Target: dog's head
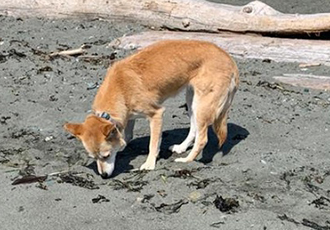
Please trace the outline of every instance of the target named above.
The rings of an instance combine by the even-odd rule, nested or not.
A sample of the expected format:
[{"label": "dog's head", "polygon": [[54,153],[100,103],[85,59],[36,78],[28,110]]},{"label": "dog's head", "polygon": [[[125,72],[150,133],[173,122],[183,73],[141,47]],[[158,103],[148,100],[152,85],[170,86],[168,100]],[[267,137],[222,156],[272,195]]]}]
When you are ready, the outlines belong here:
[{"label": "dog's head", "polygon": [[115,164],[115,160],[117,152],[122,150],[126,145],[126,143],[121,132],[121,128],[112,122],[94,115],[90,115],[86,117],[84,122],[80,124],[74,123],[65,123],[64,128],[76,137],[81,140],[89,156],[96,159],[98,171],[102,178],[106,178],[110,176],[114,169]]}]

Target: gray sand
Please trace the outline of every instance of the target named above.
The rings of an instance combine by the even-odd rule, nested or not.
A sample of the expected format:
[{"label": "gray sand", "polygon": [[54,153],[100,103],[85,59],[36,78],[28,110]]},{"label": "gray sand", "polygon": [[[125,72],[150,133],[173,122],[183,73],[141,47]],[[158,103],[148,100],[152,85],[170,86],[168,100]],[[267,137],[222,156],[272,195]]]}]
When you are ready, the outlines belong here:
[{"label": "gray sand", "polygon": [[[230,113],[228,139],[223,148],[218,151],[216,138],[211,131],[208,145],[203,153],[195,162],[184,164],[173,162],[177,155],[166,151],[169,145],[182,141],[187,133],[189,122],[185,110],[179,106],[184,104],[183,93],[166,102],[167,109],[164,120],[163,142],[156,170],[146,173],[135,171],[146,159],[149,135],[148,122],[140,120],[135,127],[135,138],[124,151],[119,154],[114,177],[107,180],[101,179],[95,172],[96,166],[91,159],[86,162],[85,152],[80,142],[63,131],[62,126],[66,121],[82,121],[90,109],[98,85],[102,82],[111,54],[116,53],[116,60],[128,54],[106,46],[114,38],[148,29],[132,23],[119,22],[29,19],[17,19],[0,17],[0,157],[0,229],[199,229],[314,229],[329,229],[330,193],[330,106],[330,93],[277,84],[271,77],[285,73],[310,73],[318,75],[329,75],[330,67],[318,66],[302,72],[297,63],[280,63],[252,60],[237,60],[240,71],[241,83]],[[84,181],[77,186],[71,183],[61,183],[59,176],[50,177],[44,182],[12,186],[11,182],[25,174],[43,175],[67,170],[78,176],[94,182],[100,189],[89,189]],[[87,58],[57,58],[53,60],[45,59],[42,52],[48,53],[61,49],[80,47],[84,43],[90,45],[87,56],[94,54],[104,58],[90,63]],[[227,198],[233,198],[239,202],[239,207],[230,212],[220,212],[213,203],[217,195]],[[305,0],[305,8],[291,0],[291,4],[275,5],[279,10],[288,12],[300,8],[302,13],[308,13],[315,5]],[[329,1],[315,1],[319,12],[329,11]],[[162,208],[162,204],[172,204],[181,200],[185,203],[173,213],[171,208]],[[99,195],[106,197],[98,201],[94,200]],[[120,181],[129,184],[122,189]],[[239,5],[245,1],[233,1]]]}]

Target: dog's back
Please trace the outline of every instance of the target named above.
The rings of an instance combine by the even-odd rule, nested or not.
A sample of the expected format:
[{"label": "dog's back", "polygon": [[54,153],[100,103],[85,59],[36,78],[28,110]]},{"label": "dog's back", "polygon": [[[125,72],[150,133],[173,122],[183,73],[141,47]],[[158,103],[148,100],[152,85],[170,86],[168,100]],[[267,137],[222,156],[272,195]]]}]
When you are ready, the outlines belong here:
[{"label": "dog's back", "polygon": [[[159,42],[144,49],[129,57],[118,62],[111,68],[112,74],[120,80],[120,85],[125,87],[131,94],[143,92],[146,96],[150,93],[157,92],[157,98],[152,94],[153,99],[163,100],[176,93],[187,84],[196,85],[204,84],[207,89],[210,85],[219,84],[223,85],[225,80],[229,86],[232,76],[234,76],[235,84],[238,85],[238,71],[235,63],[228,54],[214,44],[208,42],[189,40],[167,40]],[[202,86],[200,90],[204,90]]]}]

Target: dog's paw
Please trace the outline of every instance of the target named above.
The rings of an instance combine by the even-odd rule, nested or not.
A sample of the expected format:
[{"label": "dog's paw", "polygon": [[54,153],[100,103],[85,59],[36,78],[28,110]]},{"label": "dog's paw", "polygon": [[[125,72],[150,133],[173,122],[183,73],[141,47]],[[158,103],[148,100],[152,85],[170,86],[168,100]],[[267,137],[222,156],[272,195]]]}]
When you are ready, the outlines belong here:
[{"label": "dog's paw", "polygon": [[180,154],[185,152],[186,150],[187,149],[183,147],[185,146],[179,145],[175,144],[177,145],[173,145],[169,147],[169,149],[172,153],[173,152]]},{"label": "dog's paw", "polygon": [[187,157],[183,158],[177,158],[176,157],[175,162],[183,162],[184,163],[193,161],[189,158]]},{"label": "dog's paw", "polygon": [[155,168],[155,162],[148,162],[146,161],[140,168],[140,170],[154,170]]}]

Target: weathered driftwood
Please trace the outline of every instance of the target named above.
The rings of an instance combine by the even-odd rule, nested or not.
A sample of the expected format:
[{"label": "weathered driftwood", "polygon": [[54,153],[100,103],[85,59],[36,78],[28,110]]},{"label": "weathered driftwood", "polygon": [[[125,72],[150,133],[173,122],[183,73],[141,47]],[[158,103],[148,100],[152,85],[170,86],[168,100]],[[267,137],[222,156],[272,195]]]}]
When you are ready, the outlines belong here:
[{"label": "weathered driftwood", "polygon": [[15,0],[0,0],[0,14],[24,17],[22,16],[51,17],[91,17],[109,19],[129,19],[138,21],[143,24],[149,26],[171,28],[176,30],[217,32],[223,31],[274,33],[317,33],[330,30],[330,13],[306,15],[292,14],[284,14],[259,1],[255,1],[243,6],[234,6],[209,2],[205,0],[139,0],[137,1],[119,0]]},{"label": "weathered driftwood", "polygon": [[330,66],[330,41],[295,39],[286,39],[266,37],[244,34],[223,33],[215,34],[175,32],[167,31],[152,31],[119,38],[110,43],[109,45],[121,49],[139,49],[149,45],[159,40],[172,39],[195,39],[208,41],[217,45],[233,55],[235,57],[240,58],[263,59],[269,59],[278,62],[318,63]]},{"label": "weathered driftwood", "polygon": [[308,74],[283,74],[283,76],[275,76],[274,79],[284,83],[302,87],[309,88],[325,90],[330,90],[330,76],[319,76]]},{"label": "weathered driftwood", "polygon": [[79,55],[83,54],[87,52],[84,45],[76,49],[64,50],[65,51],[54,52],[49,55],[50,56],[52,57],[57,56],[72,56]]}]

